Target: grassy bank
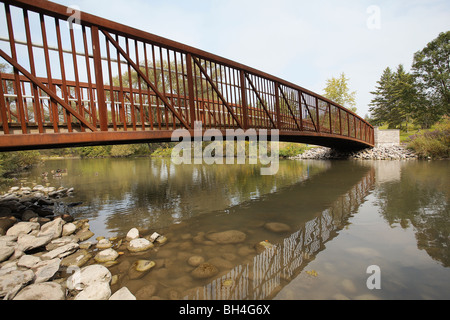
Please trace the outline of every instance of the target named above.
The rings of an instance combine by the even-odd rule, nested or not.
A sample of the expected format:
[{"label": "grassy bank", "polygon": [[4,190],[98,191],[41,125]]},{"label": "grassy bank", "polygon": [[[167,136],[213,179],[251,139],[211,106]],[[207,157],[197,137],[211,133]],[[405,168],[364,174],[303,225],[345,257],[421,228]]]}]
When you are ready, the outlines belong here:
[{"label": "grassy bank", "polygon": [[409,149],[411,149],[423,159],[450,159],[450,118],[446,117],[437,124],[432,130],[419,132],[409,136],[405,141]]}]

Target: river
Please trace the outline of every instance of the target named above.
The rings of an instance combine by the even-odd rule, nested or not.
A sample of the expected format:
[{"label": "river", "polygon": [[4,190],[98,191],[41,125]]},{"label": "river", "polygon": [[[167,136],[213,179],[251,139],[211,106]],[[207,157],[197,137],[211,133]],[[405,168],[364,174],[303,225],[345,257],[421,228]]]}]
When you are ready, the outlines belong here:
[{"label": "river", "polygon": [[[450,186],[449,161],[299,161],[281,160],[278,175],[262,177],[258,165],[174,165],[169,159],[151,158],[82,160],[76,159],[50,160],[4,187],[37,184],[75,188],[73,197],[60,200],[66,203],[83,202],[69,211],[77,219],[88,219],[95,237],[124,237],[131,228],[137,227],[143,234],[160,233],[169,239],[162,247],[143,254],[124,254],[110,270],[120,278],[113,290],[125,286],[140,299],[276,300],[327,299],[450,299],[450,213],[449,206]],[[198,279],[191,277],[193,268],[186,262],[195,255],[217,266],[219,273],[211,279]],[[236,229],[245,234],[245,239],[236,243],[218,244],[207,239],[209,234]],[[149,259],[156,262],[156,267],[143,277],[133,277],[128,270],[136,259]],[[274,246],[262,252],[254,250],[260,241]],[[52,176],[51,171],[64,169],[62,176]]]}]

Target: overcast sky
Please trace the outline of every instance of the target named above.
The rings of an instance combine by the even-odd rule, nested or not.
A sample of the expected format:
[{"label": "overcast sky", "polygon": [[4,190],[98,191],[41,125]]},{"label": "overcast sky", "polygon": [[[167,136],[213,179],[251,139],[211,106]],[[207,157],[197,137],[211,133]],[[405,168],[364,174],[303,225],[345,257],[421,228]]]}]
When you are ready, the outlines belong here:
[{"label": "overcast sky", "polygon": [[358,115],[367,115],[372,92],[384,69],[389,66],[394,69],[400,64],[410,69],[414,53],[422,49],[441,32],[450,31],[450,0],[324,0],[310,1],[288,0],[92,0],[52,0],[65,6],[76,5],[83,11],[195,47],[255,68],[299,85],[322,95],[327,79],[339,76],[343,71],[350,80],[350,89],[357,92]]}]

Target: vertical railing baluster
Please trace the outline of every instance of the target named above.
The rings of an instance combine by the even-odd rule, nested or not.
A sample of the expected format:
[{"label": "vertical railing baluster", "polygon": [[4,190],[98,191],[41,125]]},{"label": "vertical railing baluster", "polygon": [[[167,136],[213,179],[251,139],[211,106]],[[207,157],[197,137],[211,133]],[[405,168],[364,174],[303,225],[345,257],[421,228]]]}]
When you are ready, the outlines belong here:
[{"label": "vertical railing baluster", "polygon": [[[58,52],[60,64],[60,68],[62,84],[61,88],[62,96],[62,97],[66,103],[67,104],[69,104],[69,95],[66,78],[65,69],[65,65],[63,56],[63,52],[61,35],[60,28],[59,19],[55,18],[55,25],[57,40],[58,48]],[[71,124],[72,119],[71,115],[69,111],[65,110],[64,112],[67,124],[67,128],[69,132],[72,132],[72,122]]]},{"label": "vertical railing baluster", "polygon": [[[28,11],[24,9],[23,11],[25,26],[26,35],[28,52],[30,65],[30,70],[32,75],[36,77],[36,72],[34,60],[34,56],[33,52],[31,35],[28,15]],[[43,133],[44,132],[41,112],[40,105],[39,93],[37,85],[33,83],[32,86],[34,100],[33,103],[34,108],[35,116],[37,120],[39,133]]]},{"label": "vertical railing baluster", "polygon": [[274,83],[275,103],[277,120],[276,121],[277,125],[277,129],[280,130],[282,129],[281,122],[281,114],[280,107],[279,90],[278,83],[276,82],[272,82]]},{"label": "vertical railing baluster", "polygon": [[9,128],[7,110],[5,101],[4,90],[7,90],[6,82],[4,86],[3,85],[2,73],[0,71],[0,113],[2,122],[3,130],[5,134],[9,134],[10,133]]},{"label": "vertical railing baluster", "polygon": [[104,88],[101,55],[101,50],[99,36],[99,30],[97,26],[91,26],[92,39],[92,43],[94,56],[94,67],[96,82],[97,104],[99,114],[100,130],[103,131],[108,131],[108,126],[107,109]]},{"label": "vertical railing baluster", "polygon": [[318,133],[322,132],[321,131],[320,125],[320,121],[319,106],[318,99],[319,98],[315,97],[316,111],[316,128]]},{"label": "vertical railing baluster", "polygon": [[[23,98],[20,85],[20,78],[19,71],[14,67],[14,80],[16,91],[17,98],[16,99],[16,106],[18,110],[18,121],[20,121],[22,131],[23,135],[27,133],[27,124],[25,118]],[[10,8],[9,4],[5,4],[5,8],[7,24],[9,40],[10,41],[11,55],[13,60],[17,62],[17,55],[12,22]]]},{"label": "vertical railing baluster", "polygon": [[186,56],[186,64],[188,83],[189,98],[190,118],[190,125],[191,129],[194,129],[196,119],[195,108],[194,86],[194,77],[192,65],[192,57],[190,53],[189,52]]},{"label": "vertical railing baluster", "polygon": [[249,128],[248,109],[246,83],[245,72],[244,70],[240,70],[240,76],[241,96],[241,101],[242,107],[241,105],[243,117],[243,124],[244,130],[250,129]]}]

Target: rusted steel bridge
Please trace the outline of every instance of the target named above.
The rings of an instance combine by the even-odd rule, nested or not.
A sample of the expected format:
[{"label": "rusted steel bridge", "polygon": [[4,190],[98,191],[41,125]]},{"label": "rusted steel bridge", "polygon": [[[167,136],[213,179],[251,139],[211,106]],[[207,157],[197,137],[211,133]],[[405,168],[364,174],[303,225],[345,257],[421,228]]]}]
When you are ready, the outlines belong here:
[{"label": "rusted steel bridge", "polygon": [[0,151],[53,148],[75,146],[170,141],[174,129],[187,129],[194,138],[195,123],[201,120],[203,129],[218,129],[225,134],[227,129],[254,129],[257,134],[262,129],[279,130],[280,141],[300,142],[337,148],[357,149],[374,146],[374,128],[354,113],[331,101],[306,89],[273,76],[219,56],[139,30],[44,0],[0,0],[0,66],[0,123]]}]

